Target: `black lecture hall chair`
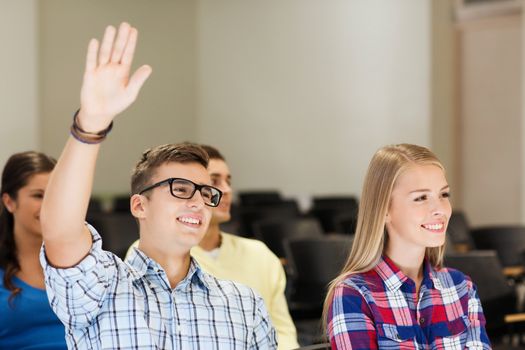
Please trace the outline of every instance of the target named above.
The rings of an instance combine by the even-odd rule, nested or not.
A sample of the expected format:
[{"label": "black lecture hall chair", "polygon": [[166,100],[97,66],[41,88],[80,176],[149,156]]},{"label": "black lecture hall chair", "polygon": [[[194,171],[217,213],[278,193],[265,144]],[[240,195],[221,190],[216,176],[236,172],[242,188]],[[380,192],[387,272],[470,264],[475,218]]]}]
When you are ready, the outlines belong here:
[{"label": "black lecture hall chair", "polygon": [[309,212],[310,215],[318,218],[325,232],[330,233],[336,232],[340,229],[338,221],[338,218],[344,216],[355,219],[357,218],[358,202],[356,198],[352,196],[324,196],[322,197],[314,197],[312,201],[312,206]]},{"label": "black lecture hall chair", "polygon": [[274,218],[258,221],[254,224],[254,236],[265,243],[279,258],[286,259],[285,240],[288,239],[314,237],[322,237],[324,234],[321,226],[317,219],[313,218],[298,218],[292,218],[278,219]]},{"label": "black lecture hall chair", "polygon": [[297,202],[294,200],[283,200],[283,201],[269,205],[247,206],[241,206],[239,215],[240,217],[240,235],[247,237],[254,237],[254,224],[259,221],[270,219],[283,220],[300,217],[301,214]]},{"label": "black lecture hall chair", "polygon": [[249,191],[239,191],[238,196],[241,206],[251,206],[266,205],[275,203],[279,202],[283,200],[281,195],[279,191],[275,190],[259,190]]},{"label": "black lecture hall chair", "polygon": [[349,254],[354,236],[344,235],[332,235],[329,236],[298,238],[286,240],[285,247],[293,273],[292,277],[293,281],[293,289],[289,303],[291,311],[295,309],[299,313],[303,310],[311,310],[306,313],[315,317],[320,317],[324,300],[326,295],[327,286],[333,279],[339,275]]},{"label": "black lecture hall chair", "polygon": [[110,213],[104,213],[94,216],[90,223],[95,227],[102,237],[103,249],[110,251],[123,259],[128,249],[139,237],[139,231],[137,222],[130,212],[126,213],[122,212],[114,212]]},{"label": "black lecture hall chair", "polygon": [[474,242],[470,233],[470,229],[468,221],[466,216],[464,212],[459,210],[454,210],[450,218],[447,229],[447,238],[456,251],[461,252],[465,252],[471,250],[475,248]]},{"label": "black lecture hall chair", "polygon": [[509,283],[502,271],[502,266],[496,252],[492,250],[480,250],[463,253],[450,254],[445,257],[444,266],[451,267],[457,269],[469,276],[477,287],[478,295],[482,304],[483,309],[486,320],[486,329],[490,339],[494,344],[504,346],[503,342],[509,339],[512,334],[523,334],[525,322],[525,314],[520,314],[517,305],[517,299],[516,290]]},{"label": "black lecture hall chair", "polygon": [[525,226],[491,226],[489,227],[485,227],[473,229],[472,228],[471,233],[476,249],[481,250],[495,250],[497,253],[503,267],[519,266],[523,265],[522,254],[525,250]]}]

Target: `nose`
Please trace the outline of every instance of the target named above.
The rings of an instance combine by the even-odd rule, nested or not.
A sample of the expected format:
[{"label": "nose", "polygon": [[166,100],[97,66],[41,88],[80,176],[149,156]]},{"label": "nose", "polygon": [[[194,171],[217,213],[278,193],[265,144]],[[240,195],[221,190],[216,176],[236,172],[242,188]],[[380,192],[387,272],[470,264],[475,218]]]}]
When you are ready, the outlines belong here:
[{"label": "nose", "polygon": [[451,214],[451,205],[448,199],[444,198],[440,198],[435,201],[435,203],[433,207],[432,215],[436,217],[444,216],[447,218],[449,218]]},{"label": "nose", "polygon": [[231,185],[226,182],[224,182],[219,188],[223,194],[230,194],[232,191]]},{"label": "nose", "polygon": [[196,190],[192,197],[187,200],[187,205],[190,207],[199,209],[205,207],[204,200],[200,191],[201,190]]}]

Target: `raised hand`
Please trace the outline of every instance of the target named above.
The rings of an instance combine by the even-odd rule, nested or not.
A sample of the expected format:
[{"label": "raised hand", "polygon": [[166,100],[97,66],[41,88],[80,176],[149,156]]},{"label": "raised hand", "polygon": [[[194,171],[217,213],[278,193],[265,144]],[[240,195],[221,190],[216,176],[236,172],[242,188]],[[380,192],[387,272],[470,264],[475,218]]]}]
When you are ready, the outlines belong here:
[{"label": "raised hand", "polygon": [[86,64],[81,91],[81,108],[78,117],[79,124],[86,132],[97,132],[106,128],[117,114],[123,111],[134,102],[142,86],[151,73],[151,67],[143,64],[130,78],[130,71],[137,40],[137,30],[125,22],[119,26],[118,34],[113,26],[106,27],[101,46],[96,39],[92,39],[89,44],[86,60]]}]

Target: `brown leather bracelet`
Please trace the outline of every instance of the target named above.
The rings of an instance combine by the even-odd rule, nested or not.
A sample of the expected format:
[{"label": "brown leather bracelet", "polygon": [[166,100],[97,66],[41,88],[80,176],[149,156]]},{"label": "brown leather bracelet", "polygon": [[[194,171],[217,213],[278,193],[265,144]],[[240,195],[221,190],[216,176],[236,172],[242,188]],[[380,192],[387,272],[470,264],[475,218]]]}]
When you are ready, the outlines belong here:
[{"label": "brown leather bracelet", "polygon": [[107,135],[111,130],[113,126],[113,120],[108,127],[98,132],[88,132],[82,129],[79,125],[77,119],[78,114],[80,109],[75,112],[73,119],[73,123],[70,129],[71,135],[77,140],[83,143],[88,144],[97,144],[102,142],[107,136]]}]

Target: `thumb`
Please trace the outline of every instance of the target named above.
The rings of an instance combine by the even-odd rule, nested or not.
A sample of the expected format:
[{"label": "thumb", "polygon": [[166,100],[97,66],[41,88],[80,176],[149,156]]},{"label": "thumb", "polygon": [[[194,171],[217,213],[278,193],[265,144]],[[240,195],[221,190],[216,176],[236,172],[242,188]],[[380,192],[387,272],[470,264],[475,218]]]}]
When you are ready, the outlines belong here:
[{"label": "thumb", "polygon": [[134,99],[136,98],[141,88],[152,72],[152,68],[148,65],[143,65],[133,74],[128,83],[127,89],[128,94]]}]

